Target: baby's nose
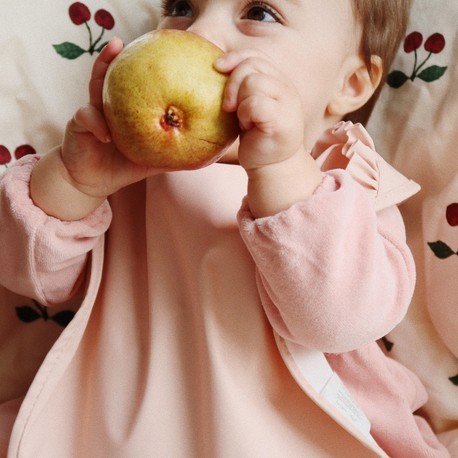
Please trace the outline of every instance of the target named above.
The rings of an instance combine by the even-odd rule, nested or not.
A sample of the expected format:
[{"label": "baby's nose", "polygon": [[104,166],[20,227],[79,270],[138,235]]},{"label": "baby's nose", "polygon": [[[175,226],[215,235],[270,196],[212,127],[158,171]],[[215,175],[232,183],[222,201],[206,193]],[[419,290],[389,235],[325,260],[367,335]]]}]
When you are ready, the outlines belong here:
[{"label": "baby's nose", "polygon": [[187,30],[196,34],[206,39],[214,44],[224,51],[228,51],[227,44],[227,40],[225,36],[224,27],[223,25],[218,25],[218,22],[210,17],[198,17]]}]

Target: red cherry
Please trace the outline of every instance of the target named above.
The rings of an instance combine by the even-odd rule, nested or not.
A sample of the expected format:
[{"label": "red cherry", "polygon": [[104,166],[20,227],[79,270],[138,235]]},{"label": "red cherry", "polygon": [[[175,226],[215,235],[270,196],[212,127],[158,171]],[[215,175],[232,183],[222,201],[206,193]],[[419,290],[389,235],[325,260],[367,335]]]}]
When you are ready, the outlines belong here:
[{"label": "red cherry", "polygon": [[15,150],[14,155],[16,159],[19,159],[27,155],[32,154],[36,154],[36,153],[35,149],[31,146],[27,144],[23,144],[25,145],[18,146]]},{"label": "red cherry", "polygon": [[71,4],[69,8],[69,15],[72,22],[76,25],[80,25],[90,20],[91,14],[89,8],[84,4],[80,2],[76,2]]},{"label": "red cherry", "polygon": [[445,39],[443,35],[439,33],[436,33],[432,35],[426,40],[424,47],[426,51],[437,54],[438,53],[439,53],[444,49],[445,45]]},{"label": "red cherry", "polygon": [[10,162],[12,158],[12,157],[7,147],[3,145],[0,145],[0,165],[4,165]]},{"label": "red cherry", "polygon": [[423,37],[421,33],[416,31],[415,31],[406,36],[405,40],[404,41],[404,50],[407,54],[408,53],[412,52],[418,49],[421,45],[423,41]]},{"label": "red cherry", "polygon": [[458,226],[458,203],[453,203],[449,205],[448,204],[446,211],[446,218],[449,225],[453,227]]},{"label": "red cherry", "polygon": [[107,30],[111,30],[114,26],[115,22],[113,17],[110,12],[104,9],[100,9],[95,13],[94,18],[96,23]]}]

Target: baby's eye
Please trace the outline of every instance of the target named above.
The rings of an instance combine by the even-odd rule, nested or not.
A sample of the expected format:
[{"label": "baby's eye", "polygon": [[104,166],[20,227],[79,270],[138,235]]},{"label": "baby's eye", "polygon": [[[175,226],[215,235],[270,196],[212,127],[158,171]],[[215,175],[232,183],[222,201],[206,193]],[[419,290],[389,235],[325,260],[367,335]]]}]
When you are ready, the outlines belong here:
[{"label": "baby's eye", "polygon": [[165,0],[162,4],[162,15],[165,17],[169,16],[174,17],[193,17],[193,11],[191,6],[188,2],[184,0],[170,1]]},{"label": "baby's eye", "polygon": [[268,5],[262,2],[254,1],[248,5],[246,9],[246,13],[244,19],[253,20],[251,21],[269,22],[273,23],[276,22],[280,22],[279,14],[275,12],[275,10]]}]

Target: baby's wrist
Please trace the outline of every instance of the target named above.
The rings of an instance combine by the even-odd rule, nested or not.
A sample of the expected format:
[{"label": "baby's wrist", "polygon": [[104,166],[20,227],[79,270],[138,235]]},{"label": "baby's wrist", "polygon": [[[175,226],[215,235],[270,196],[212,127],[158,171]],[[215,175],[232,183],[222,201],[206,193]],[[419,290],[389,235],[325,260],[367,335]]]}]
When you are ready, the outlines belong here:
[{"label": "baby's wrist", "polygon": [[105,197],[96,197],[90,196],[80,190],[73,184],[69,178],[67,170],[61,160],[58,148],[45,155],[40,159],[32,172],[30,183],[30,195],[35,205],[45,212],[48,215],[64,221],[73,221],[82,219],[91,213],[104,202]]},{"label": "baby's wrist", "polygon": [[248,177],[248,202],[252,215],[256,218],[271,216],[282,211],[286,210],[296,203],[306,199],[311,196],[322,181],[322,173],[312,157],[302,149],[286,160],[247,171]]}]

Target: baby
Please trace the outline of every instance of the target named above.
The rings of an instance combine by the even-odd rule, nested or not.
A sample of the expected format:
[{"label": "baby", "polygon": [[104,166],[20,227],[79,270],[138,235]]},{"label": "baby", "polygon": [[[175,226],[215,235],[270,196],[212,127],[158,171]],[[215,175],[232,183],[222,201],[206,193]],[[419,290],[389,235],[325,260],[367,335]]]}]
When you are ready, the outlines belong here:
[{"label": "baby", "polygon": [[196,171],[167,172],[137,166],[123,157],[112,142],[102,111],[102,86],[107,67],[123,47],[119,40],[112,40],[95,61],[89,87],[90,103],[78,110],[69,123],[61,146],[39,158],[28,156],[9,169],[0,181],[0,262],[12,268],[0,273],[0,284],[49,306],[62,303],[84,291],[85,301],[44,361],[21,406],[10,438],[10,456],[231,457],[448,457],[424,419],[413,414],[427,399],[423,388],[411,372],[384,356],[375,342],[398,324],[406,312],[414,286],[414,268],[397,205],[419,189],[387,165],[376,153],[371,140],[361,125],[349,121],[366,119],[405,29],[410,2],[395,0],[276,0],[267,2],[239,0],[164,1],[160,27],[193,31],[226,51],[214,67],[229,75],[223,108],[237,114],[243,134],[218,164]]}]

